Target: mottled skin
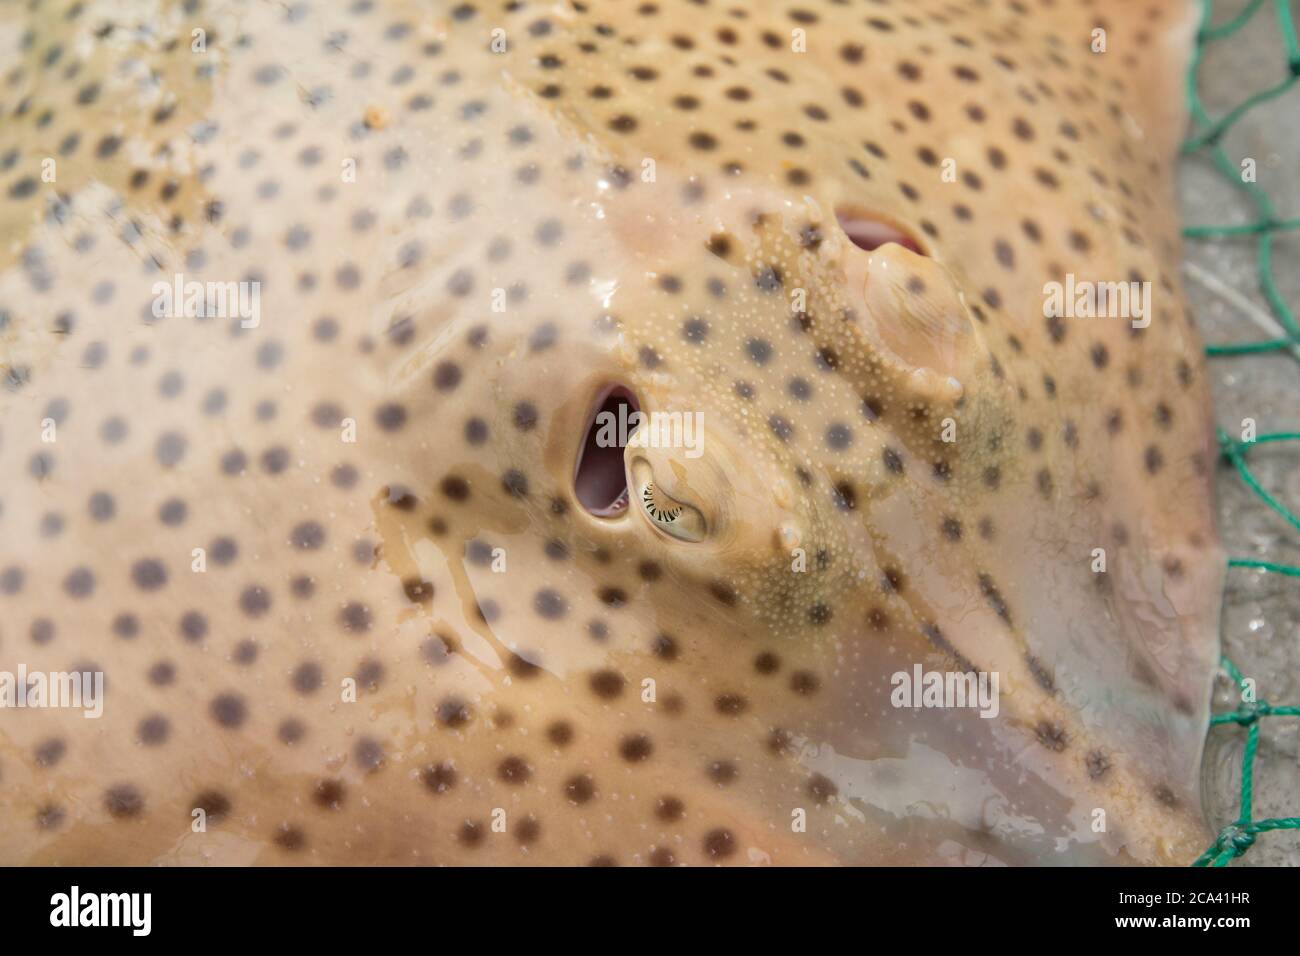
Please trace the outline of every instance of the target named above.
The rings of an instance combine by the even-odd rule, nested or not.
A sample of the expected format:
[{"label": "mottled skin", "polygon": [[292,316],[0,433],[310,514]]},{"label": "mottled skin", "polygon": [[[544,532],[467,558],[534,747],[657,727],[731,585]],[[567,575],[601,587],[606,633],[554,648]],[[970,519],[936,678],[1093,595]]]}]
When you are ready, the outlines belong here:
[{"label": "mottled skin", "polygon": [[[1221,565],[1207,475],[1211,452],[1201,351],[1180,297],[1171,180],[1191,11],[1176,3],[660,3],[654,4],[219,3],[37,4],[0,12],[0,357],[9,381],[0,401],[0,670],[102,667],[109,687],[102,720],[59,711],[0,711],[0,863],[753,863],[1187,862],[1204,844],[1198,768],[1216,648]],[[573,495],[574,466],[597,396],[620,382],[648,409],[704,412],[706,452],[646,451],[658,492],[698,510],[709,532],[694,544],[664,535],[637,503],[615,519],[589,515]],[[916,664],[1000,672],[1001,714],[891,708],[889,674]],[[1104,281],[1151,280],[1154,317],[1139,333],[1122,319],[1043,319],[1042,286],[1069,273]],[[202,281],[262,280],[262,321],[151,317],[152,283],[179,272]],[[893,224],[919,247],[856,248],[837,225],[836,211]],[[1096,26],[1107,29],[1107,53],[1088,50]]]}]

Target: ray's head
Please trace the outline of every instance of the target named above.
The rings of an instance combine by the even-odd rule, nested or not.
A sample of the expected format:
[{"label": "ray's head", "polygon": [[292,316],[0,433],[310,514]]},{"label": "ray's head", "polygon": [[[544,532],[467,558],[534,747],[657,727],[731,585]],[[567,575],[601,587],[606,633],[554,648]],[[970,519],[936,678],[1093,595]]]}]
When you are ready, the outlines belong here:
[{"label": "ray's head", "polygon": [[603,267],[613,274],[600,312],[616,329],[573,323],[590,347],[564,356],[547,397],[552,415],[541,461],[572,505],[574,527],[662,566],[705,602],[740,607],[772,631],[788,635],[828,622],[835,603],[881,573],[870,534],[870,509],[916,477],[941,486],[949,466],[937,435],[942,418],[966,407],[988,377],[987,357],[952,279],[907,231],[856,206],[827,209],[788,193],[717,183],[715,193],[694,177],[684,185],[692,203],[648,212],[643,201],[629,195],[598,225],[628,245],[605,241]]}]

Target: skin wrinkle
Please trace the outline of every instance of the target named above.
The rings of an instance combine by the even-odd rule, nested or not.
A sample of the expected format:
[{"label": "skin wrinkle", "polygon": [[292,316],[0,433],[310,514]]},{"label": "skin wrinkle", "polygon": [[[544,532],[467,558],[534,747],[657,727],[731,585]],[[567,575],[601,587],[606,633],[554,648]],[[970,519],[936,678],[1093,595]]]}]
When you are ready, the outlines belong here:
[{"label": "skin wrinkle", "polygon": [[[152,43],[126,43],[108,8],[62,3],[0,15],[0,262],[0,671],[102,670],[108,687],[101,719],[61,710],[0,710],[0,863],[510,864],[1181,863],[1207,843],[1198,790],[1223,568],[1206,470],[1213,458],[1202,352],[1178,291],[1179,248],[1171,185],[1192,4],[1110,2],[1039,9],[917,0],[859,6],[585,3],[551,7],[385,2],[294,7],[160,4]],[[643,411],[700,417],[695,444],[627,448],[590,467],[623,468],[629,494],[589,512],[575,489],[585,437],[614,385]],[[891,676],[924,670],[997,672],[1000,712],[893,707]],[[1044,316],[1045,283],[1151,282],[1150,320]],[[258,315],[159,315],[157,283],[253,283]],[[1090,49],[1096,19],[1107,23],[1107,52]]]}]

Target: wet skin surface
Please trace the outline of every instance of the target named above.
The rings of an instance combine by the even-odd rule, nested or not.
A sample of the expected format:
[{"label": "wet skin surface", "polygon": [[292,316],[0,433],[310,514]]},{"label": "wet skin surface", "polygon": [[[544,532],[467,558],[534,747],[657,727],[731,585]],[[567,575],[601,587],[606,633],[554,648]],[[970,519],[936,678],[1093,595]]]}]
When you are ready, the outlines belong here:
[{"label": "wet skin surface", "polygon": [[[0,17],[0,362],[0,670],[104,672],[105,711],[0,710],[0,861],[8,863],[1064,863],[1189,861],[1206,843],[1198,789],[1223,566],[1206,474],[1213,459],[1200,346],[1181,299],[1171,179],[1191,10],[1147,2],[1022,11],[1019,4],[660,4],[148,4],[149,10],[45,4]],[[623,402],[703,423],[695,443],[587,457],[588,428],[617,385]],[[999,674],[999,712],[893,707],[892,676],[914,668]],[[1078,280],[1151,282],[1150,321],[1043,317],[1043,284]],[[257,284],[257,316],[191,317],[156,305],[179,273],[183,281]],[[1107,53],[1088,48],[1099,21],[1107,25]]]}]

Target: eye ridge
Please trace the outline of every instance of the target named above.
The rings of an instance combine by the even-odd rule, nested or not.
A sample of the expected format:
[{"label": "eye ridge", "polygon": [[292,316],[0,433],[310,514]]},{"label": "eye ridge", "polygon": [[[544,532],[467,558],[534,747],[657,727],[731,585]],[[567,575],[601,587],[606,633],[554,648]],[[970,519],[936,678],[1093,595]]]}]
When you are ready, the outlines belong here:
[{"label": "eye ridge", "polygon": [[675,521],[681,515],[681,507],[671,510],[658,508],[653,502],[653,483],[649,482],[646,486],[642,494],[643,503],[650,516],[656,520],[668,523]]}]

